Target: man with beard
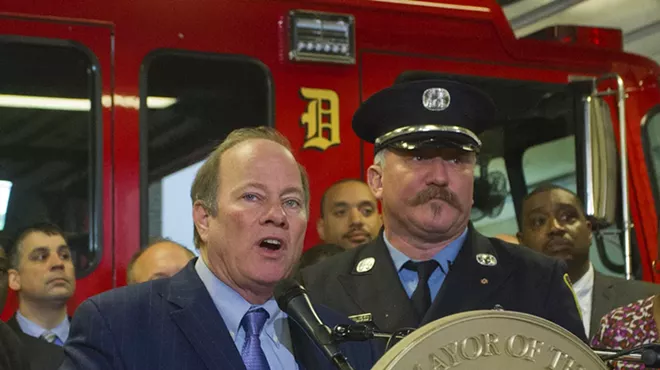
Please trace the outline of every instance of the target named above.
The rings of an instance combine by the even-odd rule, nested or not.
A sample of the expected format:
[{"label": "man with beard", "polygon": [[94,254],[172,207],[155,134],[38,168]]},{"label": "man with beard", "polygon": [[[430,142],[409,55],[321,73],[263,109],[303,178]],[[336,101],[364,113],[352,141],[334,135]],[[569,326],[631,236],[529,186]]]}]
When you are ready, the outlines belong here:
[{"label": "man with beard", "polygon": [[382,223],[378,210],[377,201],[371,192],[367,184],[359,180],[351,179],[343,179],[333,184],[326,190],[321,199],[321,216],[317,223],[317,231],[320,237],[325,243],[338,245],[346,249],[350,249],[366,243],[376,238]]},{"label": "man with beard", "polygon": [[392,332],[405,327],[417,327],[446,316],[462,312],[483,309],[500,309],[523,312],[541,317],[557,323],[586,341],[584,330],[570,286],[565,278],[566,270],[564,263],[494,238],[487,238],[476,231],[469,221],[473,197],[474,168],[481,142],[477,135],[493,123],[495,107],[490,98],[476,88],[460,83],[441,80],[428,80],[398,84],[376,93],[363,103],[353,117],[353,129],[360,138],[374,144],[375,159],[368,171],[368,183],[375,197],[381,201],[384,228],[376,240],[328,259],[301,272],[301,278],[309,290],[313,301],[336,309],[348,315],[358,315],[362,321],[369,317],[378,330]]},{"label": "man with beard", "polygon": [[630,281],[605,275],[595,271],[589,257],[592,235],[591,223],[587,218],[580,200],[576,194],[569,190],[552,184],[547,184],[537,188],[523,200],[521,230],[517,235],[521,244],[549,256],[565,261],[568,267],[568,272],[581,308],[583,324],[587,333],[593,335],[599,328],[600,319],[613,309],[650,296],[660,292],[660,285],[637,281]]},{"label": "man with beard", "polygon": [[70,250],[62,230],[57,226],[51,223],[39,223],[28,227],[19,232],[14,242],[12,251],[10,255],[9,288],[17,292],[19,300],[19,307],[16,313],[7,323],[15,330],[56,345],[62,346],[68,337],[69,331],[69,319],[67,313],[67,302],[74,294],[76,282],[75,273]]}]

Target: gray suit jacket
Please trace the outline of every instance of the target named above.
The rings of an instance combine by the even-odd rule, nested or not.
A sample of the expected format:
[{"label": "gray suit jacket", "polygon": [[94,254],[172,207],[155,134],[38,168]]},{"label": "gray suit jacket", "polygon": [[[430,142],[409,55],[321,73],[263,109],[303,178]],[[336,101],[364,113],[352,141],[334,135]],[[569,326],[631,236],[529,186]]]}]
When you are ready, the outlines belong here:
[{"label": "gray suit jacket", "polygon": [[646,282],[633,280],[629,281],[624,279],[610,276],[594,271],[594,278],[593,297],[590,330],[589,336],[591,337],[598,331],[600,324],[600,319],[612,310],[644,298],[660,293],[660,284],[654,284]]}]

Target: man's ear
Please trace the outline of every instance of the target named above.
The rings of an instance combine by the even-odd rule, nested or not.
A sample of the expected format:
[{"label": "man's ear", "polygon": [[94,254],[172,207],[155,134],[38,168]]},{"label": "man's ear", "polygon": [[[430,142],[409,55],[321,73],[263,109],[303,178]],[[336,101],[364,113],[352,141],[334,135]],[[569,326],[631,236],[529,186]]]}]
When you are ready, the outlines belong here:
[{"label": "man's ear", "polygon": [[370,188],[374,196],[378,200],[382,200],[382,176],[383,170],[381,166],[376,164],[372,164],[368,169],[367,174],[367,181]]},{"label": "man's ear", "polygon": [[591,246],[593,235],[593,225],[589,218],[587,218],[586,223],[587,226],[590,231],[589,236],[589,242]]},{"label": "man's ear", "polygon": [[323,218],[319,218],[317,221],[316,227],[318,235],[321,240],[325,241],[324,228],[324,220]]},{"label": "man's ear", "polygon": [[193,203],[193,219],[196,230],[199,235],[201,240],[206,243],[208,238],[209,224],[210,218],[212,217],[207,208],[202,201],[198,200]]},{"label": "man's ear", "polygon": [[14,291],[20,291],[21,289],[21,282],[20,275],[17,270],[13,269],[9,269],[8,272],[8,284],[10,289]]}]

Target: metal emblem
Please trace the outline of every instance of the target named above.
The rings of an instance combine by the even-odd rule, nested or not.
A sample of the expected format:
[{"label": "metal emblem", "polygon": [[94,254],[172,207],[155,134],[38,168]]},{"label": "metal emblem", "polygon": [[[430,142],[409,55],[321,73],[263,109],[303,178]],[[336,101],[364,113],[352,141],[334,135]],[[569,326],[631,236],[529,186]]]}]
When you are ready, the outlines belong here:
[{"label": "metal emblem", "polygon": [[426,109],[433,111],[442,111],[448,108],[451,100],[449,92],[443,88],[429,88],[424,91],[422,99],[423,105]]},{"label": "metal emblem", "polygon": [[375,263],[375,258],[371,257],[369,257],[361,260],[358,264],[356,268],[356,271],[360,273],[366,272],[370,271],[373,267]]},{"label": "metal emblem", "polygon": [[493,266],[497,265],[497,261],[496,257],[490,254],[481,253],[476,256],[476,259],[479,264],[486,266]]},{"label": "metal emblem", "polygon": [[444,370],[507,369],[551,370],[570,369],[606,370],[608,367],[591,348],[567,330],[547,320],[528,314],[495,309],[464,312],[444,317],[418,328],[387,351],[371,369],[376,370],[419,370],[440,369]]},{"label": "metal emblem", "polygon": [[373,322],[373,317],[371,313],[362,313],[364,314],[360,314],[349,316],[348,317],[349,319],[357,323]]}]

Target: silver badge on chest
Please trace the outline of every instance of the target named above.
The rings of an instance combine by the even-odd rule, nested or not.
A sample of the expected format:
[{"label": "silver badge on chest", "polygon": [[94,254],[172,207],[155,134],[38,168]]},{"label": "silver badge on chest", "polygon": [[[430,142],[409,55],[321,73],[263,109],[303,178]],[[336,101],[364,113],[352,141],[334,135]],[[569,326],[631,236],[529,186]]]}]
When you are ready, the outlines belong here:
[{"label": "silver badge on chest", "polygon": [[422,99],[423,106],[427,109],[433,111],[442,111],[448,108],[450,104],[451,100],[450,94],[446,89],[442,88],[429,88],[424,91]]},{"label": "silver badge on chest", "polygon": [[362,273],[370,271],[373,267],[375,263],[375,258],[371,257],[369,257],[361,260],[358,264],[356,268],[357,273]]},{"label": "silver badge on chest", "polygon": [[481,254],[477,254],[476,259],[478,263],[484,266],[493,266],[497,265],[497,259],[494,255],[490,254],[482,253]]}]

